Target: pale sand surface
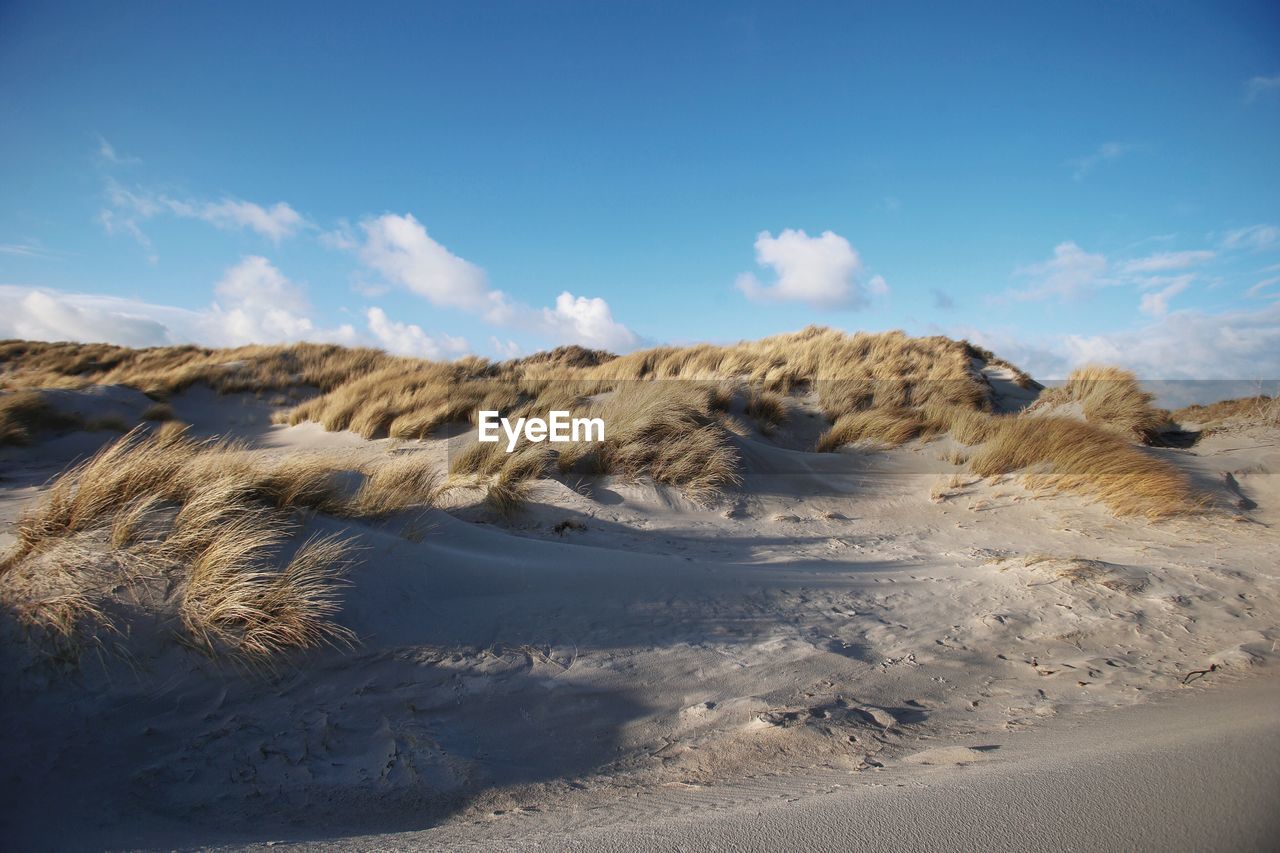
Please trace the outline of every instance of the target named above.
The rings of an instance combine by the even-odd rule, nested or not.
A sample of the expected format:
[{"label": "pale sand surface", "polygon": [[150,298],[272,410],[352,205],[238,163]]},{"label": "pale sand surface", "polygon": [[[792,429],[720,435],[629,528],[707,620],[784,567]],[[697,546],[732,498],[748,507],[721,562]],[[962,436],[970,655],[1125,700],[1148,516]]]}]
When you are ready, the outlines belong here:
[{"label": "pale sand surface", "polygon": [[283,845],[289,849],[437,849],[662,851],[669,850],[1139,850],[1268,851],[1280,846],[1280,681],[1258,678],[1246,684],[1208,689],[1138,707],[1097,713],[1084,720],[986,740],[965,737],[952,745],[927,749],[867,779],[829,771],[774,777],[716,788],[670,787],[596,809],[555,808],[434,830]]},{"label": "pale sand surface", "polygon": [[[807,833],[825,832],[831,847],[876,846],[877,832],[902,832],[913,846],[958,849],[986,845],[1131,849],[1139,838],[1216,850],[1262,843],[1264,805],[1277,805],[1274,662],[1280,626],[1279,501],[1277,432],[1253,429],[1216,435],[1187,450],[1159,449],[1227,507],[1212,515],[1156,523],[1116,517],[1077,498],[1028,492],[1013,479],[951,481],[947,441],[822,455],[798,451],[812,425],[803,413],[779,436],[742,438],[745,484],[715,507],[696,507],[672,490],[608,480],[544,483],[526,515],[502,523],[462,493],[447,508],[374,525],[317,517],[310,528],[356,534],[363,548],[340,618],[362,638],[358,649],[316,651],[265,673],[210,662],[153,625],[69,676],[42,666],[4,625],[0,832],[10,848],[187,846],[346,839],[352,847],[537,845],[594,847],[811,848]],[[401,443],[271,424],[263,401],[195,392],[175,400],[174,409],[201,432],[243,435],[259,452],[428,453],[445,465],[447,440]],[[0,452],[0,519],[13,519],[63,465],[111,436],[93,432]],[[558,536],[551,527],[570,518],[586,526]]]}]

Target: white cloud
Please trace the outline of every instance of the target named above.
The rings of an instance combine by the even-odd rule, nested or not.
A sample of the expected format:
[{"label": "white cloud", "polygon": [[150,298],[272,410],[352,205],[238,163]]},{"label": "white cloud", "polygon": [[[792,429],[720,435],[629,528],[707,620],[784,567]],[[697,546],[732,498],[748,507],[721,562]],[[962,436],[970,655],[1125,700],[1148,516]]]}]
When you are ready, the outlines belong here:
[{"label": "white cloud", "polygon": [[66,340],[110,343],[138,347],[193,343],[214,346],[237,346],[252,343],[329,342],[347,345],[370,344],[395,353],[435,359],[456,357],[469,351],[467,340],[449,335],[429,336],[420,326],[393,320],[378,306],[366,311],[367,328],[363,333],[349,323],[327,328],[316,323],[304,286],[291,281],[265,258],[250,255],[227,270],[215,286],[215,301],[206,308],[193,310],[114,297],[14,286],[0,286],[0,339]]},{"label": "white cloud", "polygon": [[1041,263],[1026,266],[1016,269],[1014,274],[1031,279],[1027,288],[1010,291],[1010,295],[1021,301],[1039,300],[1054,297],[1062,299],[1075,299],[1115,282],[1107,277],[1108,261],[1104,255],[1087,253],[1071,240],[1056,245],[1052,259]]},{"label": "white cloud", "polygon": [[1169,309],[1169,302],[1173,297],[1187,289],[1191,283],[1192,278],[1188,276],[1182,276],[1172,281],[1159,290],[1154,290],[1143,294],[1140,299],[1139,310],[1145,314],[1158,317],[1166,315]]},{"label": "white cloud", "polygon": [[277,243],[295,233],[305,224],[305,219],[286,203],[280,202],[266,208],[250,202],[228,199],[217,203],[205,203],[197,208],[197,217],[218,227],[230,230],[247,228]]},{"label": "white cloud", "polygon": [[1133,150],[1136,146],[1129,144],[1117,142],[1107,142],[1102,145],[1094,152],[1086,156],[1068,161],[1068,165],[1074,167],[1073,180],[1078,182],[1082,180],[1099,165],[1114,161]]},{"label": "white cloud", "polygon": [[803,230],[785,229],[775,238],[767,230],[759,233],[755,242],[756,261],[759,265],[772,268],[778,277],[772,285],[762,284],[753,272],[738,275],[735,286],[751,300],[765,302],[791,301],[804,303],[817,308],[857,308],[866,304],[868,294],[884,293],[888,289],[883,278],[877,276],[865,288],[859,285],[857,278],[863,267],[859,254],[844,237],[827,230],[817,237],[810,237]]},{"label": "white cloud", "polygon": [[1280,376],[1280,301],[1274,301],[1261,310],[1237,310],[1214,313],[1189,309],[1168,313],[1134,329],[1095,335],[1039,336],[1033,343],[1017,332],[995,332],[959,327],[948,329],[950,335],[967,337],[1021,367],[1039,379],[1061,379],[1074,367],[1092,363],[1112,364],[1132,370],[1142,379],[1273,380]]},{"label": "white cloud", "polygon": [[492,349],[499,359],[512,359],[517,357],[521,354],[522,349],[518,343],[509,339],[504,342],[495,336],[491,336],[489,340]]},{"label": "white cloud", "polygon": [[161,216],[200,220],[225,230],[250,230],[276,243],[295,234],[308,224],[306,220],[286,202],[278,202],[266,208],[251,202],[230,198],[215,202],[182,199],[141,188],[128,188],[112,178],[106,180],[106,206],[99,213],[99,220],[108,233],[127,233],[146,249],[152,251],[152,243],[141,227],[142,222]]},{"label": "white cloud", "polygon": [[1223,237],[1222,244],[1225,249],[1252,249],[1259,250],[1268,249],[1280,243],[1280,227],[1269,224],[1259,224],[1230,231]]},{"label": "white cloud", "polygon": [[1215,314],[1194,310],[1173,312],[1149,325],[1132,331],[1100,335],[1068,335],[1065,340],[1067,358],[1074,364],[1097,362],[1120,364],[1147,378],[1242,379],[1273,379],[1280,376],[1280,302],[1275,302],[1260,311],[1232,311]]},{"label": "white cloud", "polygon": [[437,306],[465,311],[495,326],[522,328],[561,344],[574,343],[617,350],[638,345],[639,337],[613,318],[609,304],[602,298],[577,297],[567,292],[560,293],[553,307],[537,309],[512,300],[505,292],[491,288],[484,269],[454,254],[430,236],[424,226],[410,214],[387,214],[361,223],[363,242],[357,241],[349,228],[340,228],[325,238],[330,246],[353,249],[364,264],[387,281],[418,294]]},{"label": "white cloud", "polygon": [[[403,215],[387,214],[362,224],[366,239],[358,250],[360,260],[392,282],[405,287],[438,306],[456,308],[475,313],[480,313],[493,308],[496,293],[490,289],[483,269],[453,254],[429,235],[424,227],[410,214]],[[500,292],[497,301],[503,301]]]},{"label": "white cloud", "polygon": [[576,343],[589,347],[618,351],[633,348],[637,343],[637,337],[628,329],[614,320],[608,304],[601,298],[577,297],[566,291],[558,295],[554,308],[542,308],[542,323],[547,333],[558,343]]},{"label": "white cloud", "polygon": [[1159,253],[1128,261],[1122,264],[1121,269],[1123,273],[1141,273],[1160,272],[1178,269],[1182,269],[1209,261],[1216,257],[1216,252],[1205,250]]},{"label": "white cloud", "polygon": [[194,326],[199,317],[196,313],[174,308],[165,308],[122,298],[84,294],[65,294],[55,291],[0,284],[0,338],[55,341],[105,342],[135,347],[164,345],[177,342],[170,332],[171,326]]},{"label": "white cloud", "polygon": [[1251,102],[1260,97],[1280,89],[1280,74],[1268,76],[1256,76],[1245,82],[1246,94],[1246,101]]},{"label": "white cloud", "polygon": [[438,360],[463,354],[469,350],[469,345],[463,338],[444,335],[437,339],[426,334],[420,326],[391,320],[380,307],[370,307],[366,313],[369,331],[380,347],[394,354]]},{"label": "white cloud", "polygon": [[227,271],[215,287],[216,303],[204,314],[205,338],[226,346],[306,340],[339,340],[355,337],[351,332],[317,329],[310,317],[311,309],[303,288],[289,280],[264,257],[248,256]]}]

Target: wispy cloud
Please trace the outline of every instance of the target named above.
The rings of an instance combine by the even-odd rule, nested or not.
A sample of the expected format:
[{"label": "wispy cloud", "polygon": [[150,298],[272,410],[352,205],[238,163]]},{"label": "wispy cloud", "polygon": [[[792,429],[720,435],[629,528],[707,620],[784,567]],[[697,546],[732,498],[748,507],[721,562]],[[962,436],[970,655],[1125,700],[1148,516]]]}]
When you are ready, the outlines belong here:
[{"label": "wispy cloud", "polygon": [[1245,82],[1246,101],[1251,103],[1261,97],[1280,91],[1280,74],[1266,76],[1256,76]]},{"label": "wispy cloud", "polygon": [[882,276],[875,276],[864,285],[858,280],[863,270],[861,257],[845,238],[829,230],[813,238],[802,230],[784,229],[776,238],[766,231],[756,235],[755,250],[757,263],[774,271],[776,278],[772,284],[763,284],[753,272],[741,273],[735,283],[736,288],[751,300],[761,302],[800,302],[820,309],[865,307],[870,296],[886,294],[889,288]]},{"label": "wispy cloud", "polygon": [[1212,250],[1169,251],[1115,261],[1100,253],[1087,252],[1071,240],[1056,245],[1050,260],[1014,269],[1014,275],[1027,281],[1025,286],[1007,291],[1005,295],[1019,301],[1041,301],[1046,300],[1073,301],[1087,297],[1104,288],[1129,287],[1144,291],[1139,298],[1138,310],[1151,316],[1163,316],[1169,312],[1171,300],[1203,278],[1204,273],[1194,268],[1208,263],[1219,256]]},{"label": "wispy cloud", "polygon": [[115,166],[133,166],[142,163],[141,159],[137,157],[121,155],[113,145],[99,133],[97,137],[98,145],[97,155],[105,162]]},{"label": "wispy cloud", "polygon": [[295,234],[307,224],[305,219],[287,203],[280,202],[267,206],[232,198],[226,198],[216,202],[178,198],[139,187],[127,187],[112,177],[106,180],[106,207],[99,213],[99,220],[109,233],[123,232],[132,236],[145,248],[152,249],[151,241],[142,230],[140,223],[161,216],[200,220],[225,230],[250,230],[276,243]]},{"label": "wispy cloud", "polygon": [[17,243],[0,244],[0,254],[21,257],[50,259],[61,257],[62,253],[52,251],[45,248],[35,240],[25,240]]},{"label": "wispy cloud", "polygon": [[1262,250],[1280,246],[1280,227],[1269,224],[1258,224],[1226,232],[1220,244],[1227,249],[1247,249]]},{"label": "wispy cloud", "polygon": [[1104,143],[1095,151],[1088,155],[1067,161],[1067,165],[1073,168],[1072,180],[1080,182],[1100,165],[1112,162],[1135,150],[1137,146],[1126,143],[1112,141]]},{"label": "wispy cloud", "polygon": [[1205,263],[1216,257],[1216,253],[1209,250],[1195,250],[1158,253],[1124,262],[1120,267],[1125,274],[1162,272],[1183,269]]}]

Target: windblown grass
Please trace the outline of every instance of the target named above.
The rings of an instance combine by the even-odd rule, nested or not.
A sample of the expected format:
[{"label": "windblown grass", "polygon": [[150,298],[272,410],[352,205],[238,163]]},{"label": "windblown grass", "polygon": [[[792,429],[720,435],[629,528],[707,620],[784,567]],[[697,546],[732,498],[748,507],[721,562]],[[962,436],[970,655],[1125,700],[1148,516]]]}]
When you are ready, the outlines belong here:
[{"label": "windblown grass", "polygon": [[[606,441],[506,453],[502,444],[471,444],[453,457],[449,473],[485,485],[490,505],[509,513],[528,499],[532,481],[550,471],[587,476],[609,474],[677,486],[697,501],[708,501],[741,480],[734,433],[749,435],[730,413],[738,398],[765,434],[785,424],[794,406],[816,404],[832,425],[817,441],[821,451],[861,440],[889,446],[946,433],[962,444],[978,447],[969,464],[1002,471],[1025,470],[1037,484],[1095,496],[1121,514],[1163,515],[1192,499],[1173,469],[1123,439],[1149,440],[1166,419],[1128,372],[1097,367],[1074,371],[1065,386],[1043,395],[1042,408],[1077,403],[1087,423],[1064,427],[1062,417],[993,416],[991,389],[979,369],[984,365],[1008,367],[1025,387],[1036,387],[1028,376],[979,346],[942,337],[911,338],[900,332],[848,334],[814,326],[800,332],[722,346],[658,347],[619,356],[573,346],[497,364],[473,357],[442,364],[332,346],[249,347],[223,351],[184,347],[136,351],[100,345],[0,343],[0,384],[7,388],[117,382],[162,395],[201,381],[221,391],[316,388],[319,395],[278,416],[290,424],[314,420],[328,430],[351,430],[365,437],[426,438],[451,425],[473,423],[479,410],[495,410],[508,417],[545,416],[552,408],[607,420]],[[426,470],[369,471],[354,498],[338,492],[343,473],[319,461],[291,460],[274,474],[237,468],[253,499],[278,508],[296,505],[369,518],[392,513],[419,501],[429,505],[442,485]],[[221,464],[235,468],[234,448],[224,446]]]},{"label": "windblown grass", "polygon": [[[255,659],[292,649],[354,640],[350,632],[336,623],[339,579],[350,560],[351,544],[330,536],[295,545],[303,526],[296,510],[309,509],[356,517],[381,517],[415,506],[430,506],[437,494],[438,476],[429,464],[411,454],[352,467],[344,459],[321,456],[294,456],[263,463],[232,442],[190,440],[181,426],[169,422],[150,435],[139,428],[63,474],[15,526],[17,541],[0,563],[0,598],[26,623],[61,645],[115,626],[109,614],[119,589],[177,588],[174,607],[189,640],[207,651]],[[363,474],[363,481],[354,494],[348,494],[347,481]],[[169,606],[164,595],[142,596],[140,600],[157,599],[161,610]]]},{"label": "windblown grass", "polygon": [[1085,420],[1092,424],[1148,443],[1168,422],[1168,413],[1152,406],[1153,395],[1142,390],[1133,373],[1114,367],[1092,365],[1073,370],[1063,386],[1046,391],[1037,402],[1037,407],[1050,407],[1074,402],[1079,403]]},{"label": "windblown grass", "polygon": [[36,437],[54,431],[85,426],[83,419],[60,411],[50,405],[38,391],[17,391],[0,394],[0,445],[23,445],[31,443]]},{"label": "windblown grass", "polygon": [[974,451],[968,462],[969,469],[979,476],[991,476],[1023,471],[1027,486],[1080,494],[1101,501],[1119,516],[1137,515],[1153,519],[1196,511],[1203,503],[1183,473],[1112,431],[1068,418],[1050,417],[1006,417],[993,419],[996,425],[991,437]]}]

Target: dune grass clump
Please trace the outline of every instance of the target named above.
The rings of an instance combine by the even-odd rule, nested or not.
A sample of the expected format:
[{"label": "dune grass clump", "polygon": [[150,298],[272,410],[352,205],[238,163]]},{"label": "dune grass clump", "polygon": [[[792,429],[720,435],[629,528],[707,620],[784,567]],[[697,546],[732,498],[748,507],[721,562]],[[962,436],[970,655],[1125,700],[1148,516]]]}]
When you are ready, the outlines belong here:
[{"label": "dune grass clump", "polygon": [[629,383],[601,405],[599,414],[608,426],[605,440],[592,451],[597,470],[635,480],[647,477],[655,482],[677,487],[695,502],[707,503],[726,488],[742,482],[738,473],[739,459],[729,434],[711,408],[713,389],[704,384],[655,382],[651,383]]},{"label": "dune grass clump", "polygon": [[[747,397],[744,410],[746,415],[754,420],[759,428],[768,435],[789,420],[789,412],[784,395],[765,390],[752,390]],[[717,399],[714,395],[709,402],[712,408],[716,408]],[[713,390],[713,396],[717,390]]]},{"label": "dune grass clump", "polygon": [[418,454],[406,454],[381,461],[364,469],[365,479],[353,499],[338,513],[367,518],[381,518],[417,506],[432,506],[443,489],[442,477],[431,462]]},{"label": "dune grass clump", "polygon": [[1117,515],[1156,518],[1193,512],[1203,504],[1187,478],[1175,468],[1112,431],[1069,418],[1049,417],[996,417],[994,432],[985,443],[975,449],[968,461],[969,470],[982,477],[1024,471],[1024,481],[1031,487],[1076,493],[1101,501]]},{"label": "dune grass clump", "polygon": [[817,448],[818,452],[830,452],[842,446],[865,440],[889,447],[895,447],[931,431],[931,427],[918,411],[905,409],[869,409],[840,416],[831,427],[819,437]]},{"label": "dune grass clump", "polygon": [[0,394],[0,445],[27,445],[37,437],[51,432],[84,426],[84,419],[60,411],[48,403],[38,391],[16,391],[11,393]]},{"label": "dune grass clump", "polygon": [[1144,442],[1150,442],[1168,422],[1168,413],[1152,405],[1153,395],[1142,390],[1133,373],[1114,367],[1090,365],[1072,371],[1064,385],[1047,391],[1042,395],[1037,405],[1050,407],[1070,403],[1079,403],[1085,420],[1092,424]]},{"label": "dune grass clump", "polygon": [[[0,598],[25,623],[64,645],[98,630],[113,630],[120,590],[134,590],[132,597],[162,611],[172,608],[184,627],[186,638],[204,650],[258,660],[290,649],[352,641],[352,634],[335,622],[341,576],[350,562],[351,543],[332,536],[297,543],[302,527],[300,508],[356,517],[381,517],[414,506],[430,506],[437,494],[438,476],[429,462],[409,455],[352,467],[344,459],[314,455],[259,462],[234,442],[190,440],[182,426],[169,421],[151,434],[138,428],[62,475],[14,527],[17,541],[0,563]],[[364,474],[355,495],[348,495],[346,479]],[[176,589],[172,600],[156,590]]]}]

